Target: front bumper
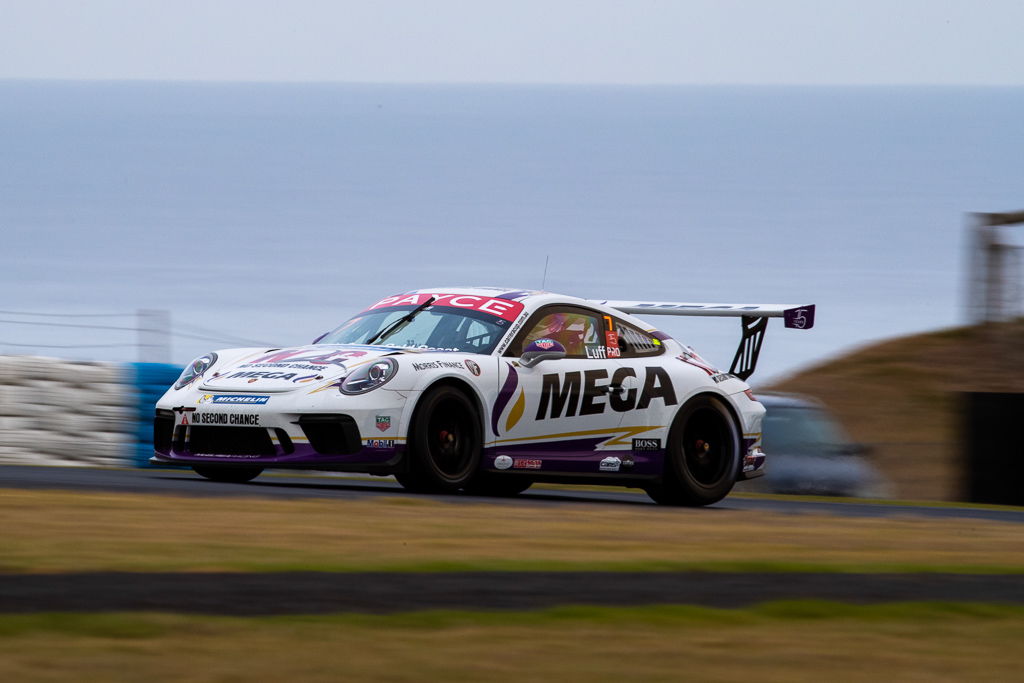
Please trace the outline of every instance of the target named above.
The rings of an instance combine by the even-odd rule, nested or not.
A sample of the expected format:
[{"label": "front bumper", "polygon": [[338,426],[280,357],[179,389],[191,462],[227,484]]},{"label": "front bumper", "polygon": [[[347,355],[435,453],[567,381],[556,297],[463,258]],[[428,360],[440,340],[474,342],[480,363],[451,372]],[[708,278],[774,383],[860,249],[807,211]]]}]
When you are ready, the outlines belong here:
[{"label": "front bumper", "polygon": [[[163,465],[237,465],[284,468],[343,469],[350,471],[391,471],[403,458],[406,440],[398,436],[401,417],[400,406],[378,405],[341,412],[318,412],[311,406],[285,406],[272,410],[264,406],[214,406],[193,401],[191,405],[159,406],[154,417],[154,455],[150,462]],[[368,427],[378,433],[367,435]]]},{"label": "front bumper", "polygon": [[760,446],[748,442],[741,464],[741,469],[737,481],[749,480],[760,477],[765,474],[765,469],[766,455]]}]

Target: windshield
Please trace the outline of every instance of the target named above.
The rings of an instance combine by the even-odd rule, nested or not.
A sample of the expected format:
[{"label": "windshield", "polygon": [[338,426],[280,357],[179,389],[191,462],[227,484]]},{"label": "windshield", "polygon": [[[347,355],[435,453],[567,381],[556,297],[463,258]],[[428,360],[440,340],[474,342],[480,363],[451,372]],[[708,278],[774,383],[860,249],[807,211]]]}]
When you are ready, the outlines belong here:
[{"label": "windshield", "polygon": [[[398,306],[366,311],[347,321],[321,339],[318,344],[366,344],[373,340],[373,344],[383,346],[489,354],[508,329],[510,322],[487,313],[440,306],[427,308],[418,312],[411,320],[399,325],[395,324],[418,307],[417,306]],[[383,330],[388,333],[374,340]]]},{"label": "windshield", "polygon": [[765,416],[763,427],[763,442],[767,453],[804,454],[820,454],[842,450],[850,442],[825,412],[814,408],[795,408],[770,406]]}]

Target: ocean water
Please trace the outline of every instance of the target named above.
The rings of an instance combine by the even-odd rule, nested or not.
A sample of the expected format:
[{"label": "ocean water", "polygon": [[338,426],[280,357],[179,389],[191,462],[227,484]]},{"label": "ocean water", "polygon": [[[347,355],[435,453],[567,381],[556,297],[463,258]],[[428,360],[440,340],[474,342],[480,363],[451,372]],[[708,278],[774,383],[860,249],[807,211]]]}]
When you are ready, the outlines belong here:
[{"label": "ocean water", "polygon": [[[1024,89],[914,88],[443,86],[307,84],[297,85],[0,81],[0,309],[0,352],[135,360],[135,309],[168,309],[172,319],[171,358],[177,363],[244,338],[274,344],[305,343],[373,301],[408,289],[458,284],[540,288],[591,298],[818,304],[817,327],[803,333],[771,323],[755,384],[874,340],[963,322],[965,212],[1024,209]],[[661,317],[652,321],[721,365],[729,366],[740,329],[736,320]]]}]

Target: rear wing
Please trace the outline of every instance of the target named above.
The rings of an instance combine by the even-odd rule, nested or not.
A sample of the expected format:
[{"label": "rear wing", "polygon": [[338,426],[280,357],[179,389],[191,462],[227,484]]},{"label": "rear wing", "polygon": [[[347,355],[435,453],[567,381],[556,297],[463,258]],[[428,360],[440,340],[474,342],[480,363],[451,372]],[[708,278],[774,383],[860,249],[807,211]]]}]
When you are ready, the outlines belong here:
[{"label": "rear wing", "polygon": [[744,380],[748,379],[754,372],[769,318],[776,317],[784,318],[784,327],[798,329],[812,329],[815,317],[815,305],[755,304],[724,304],[702,303],[608,301],[602,301],[605,305],[625,313],[643,316],[654,315],[736,317],[741,318],[742,336],[729,372]]}]

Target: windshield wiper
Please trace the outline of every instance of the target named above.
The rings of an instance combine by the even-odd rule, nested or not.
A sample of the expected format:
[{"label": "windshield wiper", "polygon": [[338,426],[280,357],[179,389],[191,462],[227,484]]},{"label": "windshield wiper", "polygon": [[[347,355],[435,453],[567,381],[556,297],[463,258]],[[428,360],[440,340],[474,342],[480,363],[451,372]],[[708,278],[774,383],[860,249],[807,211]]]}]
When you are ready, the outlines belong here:
[{"label": "windshield wiper", "polygon": [[377,341],[385,338],[396,332],[404,325],[412,321],[414,317],[427,308],[436,300],[436,297],[431,297],[425,302],[401,318],[395,321],[383,329],[366,342],[364,344],[371,345]]}]

